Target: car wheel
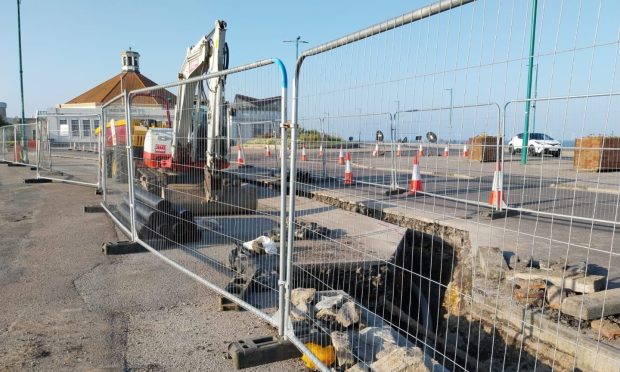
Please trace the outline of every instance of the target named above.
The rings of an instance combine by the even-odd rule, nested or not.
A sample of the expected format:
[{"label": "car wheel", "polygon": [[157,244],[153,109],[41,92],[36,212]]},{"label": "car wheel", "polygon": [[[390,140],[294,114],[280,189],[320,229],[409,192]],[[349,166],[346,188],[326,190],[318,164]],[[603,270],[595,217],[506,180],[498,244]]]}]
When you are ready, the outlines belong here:
[{"label": "car wheel", "polygon": [[560,157],[561,153],[561,150],[556,151],[553,155],[555,157]]},{"label": "car wheel", "polygon": [[512,145],[510,145],[508,149],[510,154],[513,155],[517,154],[516,153],[516,152]]},{"label": "car wheel", "polygon": [[528,155],[531,156],[536,156],[536,154],[534,146],[530,146],[528,149]]}]

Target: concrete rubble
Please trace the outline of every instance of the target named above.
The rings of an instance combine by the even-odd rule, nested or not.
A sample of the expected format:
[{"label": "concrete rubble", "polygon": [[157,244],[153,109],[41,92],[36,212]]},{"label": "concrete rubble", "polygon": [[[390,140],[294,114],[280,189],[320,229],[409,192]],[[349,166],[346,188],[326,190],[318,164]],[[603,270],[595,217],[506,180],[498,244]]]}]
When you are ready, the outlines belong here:
[{"label": "concrete rubble", "polygon": [[291,302],[293,306],[291,309],[291,314],[294,320],[302,320],[307,319],[308,311],[308,304],[313,298],[317,290],[313,288],[296,288],[291,291]]},{"label": "concrete rubble", "polygon": [[620,325],[607,319],[599,319],[592,321],[591,326],[593,331],[596,333],[600,332],[601,336],[608,339],[614,339],[620,335]]},{"label": "concrete rubble", "polygon": [[500,279],[504,278],[505,272],[509,270],[508,266],[502,253],[498,247],[480,246],[477,252],[479,266],[482,271],[483,276],[488,279]]},{"label": "concrete rubble", "polygon": [[561,310],[564,313],[575,317],[579,319],[586,320],[596,319],[610,315],[620,314],[620,287],[599,292],[573,296],[569,297],[562,301]]},{"label": "concrete rubble", "polygon": [[400,335],[375,314],[357,305],[355,301],[342,291],[316,291],[311,288],[298,288],[292,291],[292,302],[296,311],[305,316],[293,317],[294,322],[304,320],[312,324],[312,318],[316,319],[320,325],[319,329],[331,329],[328,334],[330,342],[335,351],[338,370],[357,371],[366,371],[370,369],[376,371],[414,371],[423,370],[444,371],[443,367],[404,337]]}]

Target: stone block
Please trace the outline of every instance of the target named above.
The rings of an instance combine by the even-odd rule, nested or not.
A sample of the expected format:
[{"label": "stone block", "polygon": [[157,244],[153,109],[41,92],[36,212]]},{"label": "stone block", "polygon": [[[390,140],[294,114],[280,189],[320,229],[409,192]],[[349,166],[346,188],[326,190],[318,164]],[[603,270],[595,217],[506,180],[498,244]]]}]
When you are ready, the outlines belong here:
[{"label": "stone block", "polygon": [[480,246],[477,252],[479,265],[482,270],[482,274],[488,279],[493,279],[504,278],[505,274],[509,269],[502,253],[498,247]]},{"label": "stone block", "polygon": [[620,314],[620,288],[617,288],[604,291],[574,296],[566,298],[562,303],[561,307],[561,311],[566,314],[585,320],[595,319],[610,315]]}]

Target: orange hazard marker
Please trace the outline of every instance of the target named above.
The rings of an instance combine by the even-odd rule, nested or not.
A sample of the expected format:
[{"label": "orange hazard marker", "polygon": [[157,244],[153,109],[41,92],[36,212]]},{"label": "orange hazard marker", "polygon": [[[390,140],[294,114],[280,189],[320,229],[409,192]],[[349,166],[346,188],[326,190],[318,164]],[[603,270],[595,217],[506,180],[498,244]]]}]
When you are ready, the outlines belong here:
[{"label": "orange hazard marker", "polygon": [[423,190],[423,185],[420,173],[418,157],[414,155],[413,160],[413,164],[412,177],[410,182],[410,186],[409,193],[414,195],[418,192],[424,191]]},{"label": "orange hazard marker", "polygon": [[402,144],[398,143],[396,152],[396,156],[399,157],[401,156],[401,145]]},{"label": "orange hazard marker", "polygon": [[466,143],[463,148],[462,156],[464,157],[468,157],[468,149]]},{"label": "orange hazard marker", "polygon": [[265,145],[265,149],[264,154],[265,157],[271,157],[272,155],[270,149],[268,145]]},{"label": "orange hazard marker", "polygon": [[338,164],[341,165],[345,165],[345,160],[343,150],[343,146],[342,144],[340,148],[339,155]]},{"label": "orange hazard marker", "polygon": [[306,145],[304,144],[303,143],[302,148],[301,161],[307,161],[308,159],[306,151]]},{"label": "orange hazard marker", "polygon": [[346,159],[345,171],[344,176],[344,184],[347,185],[352,185],[353,181],[353,177],[351,163],[351,156],[349,152],[347,152]]},{"label": "orange hazard marker", "polygon": [[422,143],[419,144],[418,155],[419,157],[423,157],[424,155],[424,150],[422,144]]},{"label": "orange hazard marker", "polygon": [[238,145],[237,158],[237,164],[240,165],[244,165],[245,163],[245,162],[242,150],[241,145]]},{"label": "orange hazard marker", "polygon": [[507,207],[507,206],[503,198],[503,173],[501,167],[501,163],[498,163],[496,171],[494,173],[492,188],[489,202],[493,208],[497,210],[501,210]]},{"label": "orange hazard marker", "polygon": [[373,158],[374,157],[377,157],[379,154],[379,147],[378,143],[377,143],[372,153]]},{"label": "orange hazard marker", "polygon": [[449,148],[446,146],[444,149],[443,155],[444,157],[448,157],[449,155]]},{"label": "orange hazard marker", "polygon": [[318,157],[321,158],[323,157],[323,145],[321,144],[318,151]]}]

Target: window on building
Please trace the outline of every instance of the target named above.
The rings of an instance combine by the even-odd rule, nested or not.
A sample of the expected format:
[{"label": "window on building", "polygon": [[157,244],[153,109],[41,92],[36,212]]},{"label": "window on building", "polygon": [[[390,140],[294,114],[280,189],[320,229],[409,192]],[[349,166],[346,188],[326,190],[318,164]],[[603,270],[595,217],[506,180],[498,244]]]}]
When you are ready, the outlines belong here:
[{"label": "window on building", "polygon": [[60,119],[59,122],[59,132],[60,136],[68,136],[69,131],[68,130],[67,120],[65,119]]},{"label": "window on building", "polygon": [[71,122],[71,131],[72,137],[80,137],[80,131],[79,120],[75,119],[72,119]]},{"label": "window on building", "polygon": [[98,127],[99,129],[100,121],[97,119],[95,119],[93,122],[92,136],[94,137],[95,133],[95,131]]},{"label": "window on building", "polygon": [[82,136],[85,137],[90,137],[91,135],[91,127],[90,120],[86,119],[85,119],[83,120],[82,121]]},{"label": "window on building", "polygon": [[123,56],[123,65],[126,66],[127,66],[127,57],[125,56]]}]

